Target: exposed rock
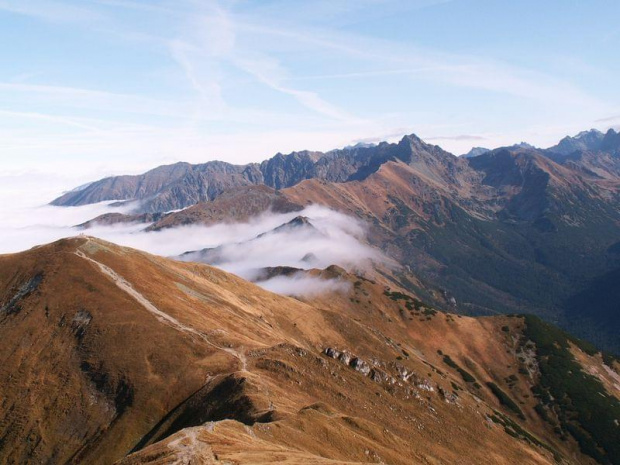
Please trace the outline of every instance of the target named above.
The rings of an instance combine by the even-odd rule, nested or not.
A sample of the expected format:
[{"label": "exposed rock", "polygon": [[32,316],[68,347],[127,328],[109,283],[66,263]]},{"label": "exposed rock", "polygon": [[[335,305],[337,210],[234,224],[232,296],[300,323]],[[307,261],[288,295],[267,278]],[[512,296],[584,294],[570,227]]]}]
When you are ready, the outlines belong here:
[{"label": "exposed rock", "polygon": [[438,387],[438,391],[439,395],[443,398],[446,403],[453,404],[457,403],[458,398],[459,397],[454,394],[447,391],[440,387]]},{"label": "exposed rock", "polygon": [[0,316],[19,313],[21,309],[19,302],[27,297],[39,287],[43,279],[43,273],[38,273],[21,285],[11,299],[4,305],[0,307]]},{"label": "exposed rock", "polygon": [[342,352],[342,353],[338,355],[338,360],[347,365],[349,365],[353,357],[351,354],[345,351]]},{"label": "exposed rock", "polygon": [[74,317],[72,321],[71,327],[77,339],[81,340],[86,330],[92,319],[92,315],[87,311],[82,309],[77,312]]},{"label": "exposed rock", "polygon": [[593,150],[600,150],[604,138],[604,134],[595,129],[588,131],[583,131],[573,137],[567,136],[560,141],[557,145],[549,148],[549,151],[563,155],[569,155],[578,151]]},{"label": "exposed rock", "polygon": [[378,383],[388,382],[390,377],[384,372],[381,371],[377,369],[372,369],[370,372],[370,378],[374,381]]},{"label": "exposed rock", "polygon": [[399,378],[404,381],[408,381],[413,375],[414,377],[414,373],[409,371],[408,369],[403,366],[399,364],[396,365],[398,376]]},{"label": "exposed rock", "polygon": [[341,352],[338,351],[332,348],[327,347],[326,350],[325,348],[323,353],[329,357],[336,359],[337,358],[341,355]]},{"label": "exposed rock", "polygon": [[368,363],[357,357],[354,357],[350,362],[350,366],[357,371],[363,374],[363,375],[367,375],[369,374],[371,369]]},{"label": "exposed rock", "polygon": [[430,392],[434,392],[435,390],[431,383],[427,378],[416,384],[416,387],[423,390]]}]

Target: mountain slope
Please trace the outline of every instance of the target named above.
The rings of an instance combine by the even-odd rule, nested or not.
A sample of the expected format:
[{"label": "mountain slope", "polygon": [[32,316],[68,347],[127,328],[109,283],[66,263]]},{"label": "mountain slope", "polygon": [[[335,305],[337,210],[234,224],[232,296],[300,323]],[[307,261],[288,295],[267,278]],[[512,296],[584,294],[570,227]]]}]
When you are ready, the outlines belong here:
[{"label": "mountain slope", "polygon": [[[409,267],[429,288],[438,287],[456,299],[458,312],[473,314],[491,314],[497,311],[510,312],[530,311],[556,322],[582,336],[594,337],[593,342],[616,352],[620,351],[617,326],[606,326],[595,333],[567,316],[566,302],[592,282],[618,266],[618,255],[611,252],[613,245],[620,241],[620,212],[615,188],[608,183],[598,184],[562,165],[555,163],[537,151],[501,149],[469,159],[469,164],[480,176],[480,184],[468,197],[466,188],[460,192],[421,174],[419,170],[402,162],[389,162],[363,181],[333,184],[310,179],[282,192],[294,202],[322,204],[361,218],[370,226],[369,241],[402,264]],[[596,314],[597,310],[588,306],[580,308],[583,315]]]},{"label": "mountain slope", "polygon": [[241,166],[232,165],[224,162],[214,161],[198,165],[183,163],[158,167],[142,175],[109,177],[88,185],[83,189],[71,191],[53,201],[51,205],[66,206],[84,205],[108,200],[127,201],[141,201],[136,210],[143,213],[163,212],[183,208],[201,201],[211,200],[226,189],[262,183],[262,174],[256,164]]},{"label": "mountain slope", "polygon": [[149,232],[187,224],[200,225],[211,225],[226,222],[245,222],[258,215],[266,213],[287,213],[302,210],[301,206],[290,201],[279,192],[264,185],[258,185],[226,191],[214,200],[210,202],[202,202],[178,212],[174,212],[155,222],[147,228]]},{"label": "mountain slope", "polygon": [[[202,265],[172,261],[82,236],[0,258],[0,356],[3,362],[0,371],[0,457],[4,463],[38,462],[135,463],[168,463],[172,460],[211,463],[228,460],[243,463],[357,463],[382,460],[391,463],[554,463],[554,455],[570,463],[591,463],[574,439],[586,425],[578,422],[562,441],[534,408],[538,403],[529,390],[539,383],[536,358],[525,342],[525,319],[504,317],[476,319],[441,313],[408,295],[334,268],[324,276],[350,282],[350,290],[304,302],[274,295],[224,272]],[[613,406],[618,396],[617,373],[603,366],[600,358],[570,346],[578,366],[592,373]],[[587,432],[597,444],[600,435]],[[614,452],[603,448],[603,458]]]}]

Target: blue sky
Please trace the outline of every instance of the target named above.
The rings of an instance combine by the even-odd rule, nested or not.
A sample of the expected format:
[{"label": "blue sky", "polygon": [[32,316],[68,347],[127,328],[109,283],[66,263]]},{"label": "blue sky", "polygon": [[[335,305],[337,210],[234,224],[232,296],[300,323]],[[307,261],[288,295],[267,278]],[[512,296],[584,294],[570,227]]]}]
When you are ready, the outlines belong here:
[{"label": "blue sky", "polygon": [[251,1],[131,0],[0,0],[0,171],[0,179],[27,173],[59,173],[74,178],[92,179],[115,173],[137,172],[166,162],[220,159],[237,163],[262,160],[276,153],[303,149],[326,150],[362,141],[393,140],[412,132],[459,155],[473,146],[493,147],[523,141],[549,147],[563,136],[594,127],[603,130],[620,125],[620,59],[620,2],[613,0],[550,0],[542,1],[463,0]]}]

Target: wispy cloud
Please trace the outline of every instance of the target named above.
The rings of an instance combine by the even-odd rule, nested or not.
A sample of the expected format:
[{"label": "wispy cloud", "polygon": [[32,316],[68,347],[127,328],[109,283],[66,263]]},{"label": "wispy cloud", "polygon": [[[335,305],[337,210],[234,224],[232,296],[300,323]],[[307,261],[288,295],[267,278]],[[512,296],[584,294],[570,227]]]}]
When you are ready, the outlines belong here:
[{"label": "wispy cloud", "polygon": [[187,114],[188,102],[167,101],[139,95],[64,86],[30,83],[8,82],[0,82],[0,93],[4,93],[14,98],[16,94],[20,94],[19,102],[23,104],[31,103],[48,104],[54,104],[60,107],[86,108],[94,112],[104,110],[112,110],[118,113],[125,113],[144,114],[148,115],[185,118]]},{"label": "wispy cloud", "polygon": [[600,123],[606,123],[610,122],[619,121],[620,119],[620,114],[616,115],[614,115],[602,118],[595,120],[595,122]]},{"label": "wispy cloud", "polygon": [[450,136],[439,136],[427,137],[426,140],[431,141],[440,140],[438,141],[444,140],[444,141],[448,140],[457,141],[478,141],[487,140],[487,138],[482,136],[477,135],[473,135],[461,134],[462,135]]},{"label": "wispy cloud", "polygon": [[[480,53],[459,53],[417,44],[413,35],[406,40],[355,25],[372,21],[379,26],[393,15],[421,14],[425,8],[443,8],[443,0],[333,2],[320,0],[300,4],[287,2],[181,1],[92,0],[77,2],[56,0],[24,2],[0,0],[0,12],[23,15],[46,22],[78,36],[88,33],[89,42],[112,45],[107,52],[118,53],[123,66],[114,69],[115,79],[85,79],[82,74],[52,73],[39,69],[15,69],[0,82],[3,124],[15,117],[34,123],[18,130],[0,145],[15,156],[35,148],[44,150],[45,140],[57,154],[85,150],[93,157],[119,153],[118,159],[126,159],[130,146],[134,157],[157,159],[164,157],[201,161],[215,157],[229,157],[233,161],[259,160],[277,152],[304,148],[328,149],[358,140],[377,141],[413,132],[424,138],[442,141],[448,150],[460,152],[473,140],[461,136],[474,133],[487,139],[487,145],[508,143],[513,137],[526,138],[541,146],[574,127],[614,121],[596,117],[617,112],[617,102],[607,95],[603,99],[568,76],[529,68],[506,56],[503,62]],[[71,59],[83,63],[84,55],[61,57],[58,69],[71,68]],[[75,129],[75,134],[54,134],[58,125]],[[487,105],[479,112],[474,107],[472,94]],[[134,71],[133,57],[140,74],[123,73],[124,66]],[[523,107],[518,111],[504,112],[513,104]],[[99,51],[95,45],[89,57],[96,57]]]},{"label": "wispy cloud", "polygon": [[[357,78],[396,75],[408,75],[417,78],[439,81],[456,86],[482,89],[546,101],[603,106],[604,102],[595,99],[569,82],[524,68],[466,54],[453,54],[425,48],[408,46],[398,42],[336,31],[316,28],[298,28],[294,31],[275,26],[271,28],[264,25],[256,25],[249,22],[242,22],[239,27],[255,33],[284,37],[321,48],[349,55],[354,58],[365,58],[381,69],[376,69],[328,75],[306,76],[301,79],[330,79]],[[393,69],[394,65],[402,65],[404,69]]]},{"label": "wispy cloud", "polygon": [[10,13],[28,16],[47,21],[58,22],[89,22],[91,23],[102,20],[104,16],[100,13],[92,9],[77,6],[63,2],[48,0],[30,0],[26,1],[16,0],[0,0],[0,9]]},{"label": "wispy cloud", "polygon": [[305,107],[326,117],[347,122],[361,122],[361,120],[323,99],[315,92],[296,89],[285,85],[286,75],[279,63],[275,60],[266,56],[259,56],[256,54],[252,55],[234,59],[234,63],[241,69],[252,75],[262,83],[274,90],[293,97],[301,104]]},{"label": "wispy cloud", "polygon": [[[193,88],[198,91],[201,96],[217,94],[220,99],[219,103],[223,107],[221,88],[214,71],[219,62],[233,66],[255,78],[259,83],[282,94],[291,96],[304,107],[325,117],[347,122],[357,120],[354,116],[322,98],[318,93],[293,87],[284,83],[290,78],[289,72],[283,67],[281,62],[265,50],[258,48],[249,49],[240,45],[237,36],[240,24],[232,13],[222,8],[216,3],[211,3],[199,10],[198,18],[191,17],[188,21],[192,33],[180,40],[176,40],[171,43],[172,56],[181,66]],[[202,83],[196,71],[197,63],[207,66],[209,92]],[[252,41],[253,46],[258,44]]]},{"label": "wispy cloud", "polygon": [[428,72],[434,72],[451,71],[452,69],[447,66],[441,66],[437,67],[424,67],[408,69],[378,70],[353,72],[348,73],[326,74],[302,76],[291,78],[291,80],[298,81],[326,80],[341,79],[372,78],[377,77],[396,76],[400,75],[407,76],[413,76]]},{"label": "wispy cloud", "polygon": [[203,114],[205,109],[214,112],[223,112],[227,107],[222,97],[220,81],[215,77],[219,72],[212,66],[212,73],[208,79],[204,79],[204,74],[199,74],[196,68],[196,61],[191,59],[191,53],[196,54],[199,50],[192,46],[180,40],[174,40],[169,43],[172,57],[179,64],[192,88],[199,94],[201,101],[199,107],[199,114]]},{"label": "wispy cloud", "polygon": [[101,128],[94,126],[87,121],[74,118],[68,118],[55,115],[52,115],[34,112],[25,112],[0,110],[0,116],[6,116],[12,118],[20,118],[27,119],[50,122],[51,123],[69,126],[95,132],[102,132]]}]

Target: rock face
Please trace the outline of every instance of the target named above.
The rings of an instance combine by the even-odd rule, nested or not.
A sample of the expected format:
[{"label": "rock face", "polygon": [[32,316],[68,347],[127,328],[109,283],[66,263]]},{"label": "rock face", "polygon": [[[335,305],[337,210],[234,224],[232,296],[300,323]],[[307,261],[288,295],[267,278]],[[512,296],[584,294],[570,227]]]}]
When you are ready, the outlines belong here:
[{"label": "rock face", "polygon": [[581,132],[573,137],[567,136],[560,141],[557,145],[547,149],[551,152],[563,155],[569,155],[575,152],[584,151],[596,151],[601,149],[604,137],[603,133],[595,129]]},{"label": "rock face", "polygon": [[620,153],[620,132],[617,132],[610,128],[605,135],[598,150],[610,152],[617,155]]},{"label": "rock face", "polygon": [[403,306],[403,302],[418,302],[414,297],[344,271],[339,276],[351,282],[348,293],[332,293],[306,303],[272,294],[225,272],[204,265],[175,262],[92,238],[83,237],[59,241],[18,254],[0,256],[0,442],[0,463],[168,464],[173,463],[365,463],[369,460],[400,465],[415,463],[550,464],[614,463],[618,460],[613,419],[620,415],[617,384],[618,362],[606,355],[604,359],[579,341],[532,317],[496,317],[475,319],[437,312],[425,314],[427,306]]}]

